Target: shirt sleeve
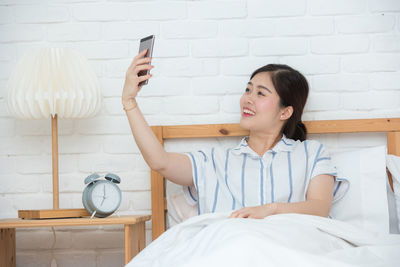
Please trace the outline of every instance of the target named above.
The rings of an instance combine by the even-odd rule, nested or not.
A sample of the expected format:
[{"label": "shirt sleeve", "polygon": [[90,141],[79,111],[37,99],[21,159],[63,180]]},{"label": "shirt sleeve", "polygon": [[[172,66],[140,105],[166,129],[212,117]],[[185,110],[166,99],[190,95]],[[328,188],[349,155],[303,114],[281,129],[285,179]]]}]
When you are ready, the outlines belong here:
[{"label": "shirt sleeve", "polygon": [[189,152],[183,153],[188,156],[191,162],[192,166],[192,174],[193,180],[194,188],[198,193],[201,188],[200,182],[201,183],[202,181],[202,176],[203,178],[206,170],[206,165],[209,159],[209,157],[204,150],[199,150],[195,152]]},{"label": "shirt sleeve", "polygon": [[324,174],[330,175],[334,176],[335,181],[334,184],[334,190],[333,203],[339,200],[345,195],[348,190],[349,186],[349,181],[344,177],[338,177],[337,167],[332,163],[331,157],[329,153],[321,143],[315,143],[315,150],[314,157],[311,158],[312,166],[311,164],[310,180],[319,175]]},{"label": "shirt sleeve", "polygon": [[316,151],[315,149],[314,157],[311,158],[312,162],[310,177],[311,179],[316,176],[323,174],[328,174],[333,176],[337,176],[337,172],[336,168],[333,164],[329,153],[322,144],[316,143],[315,145]]},{"label": "shirt sleeve", "polygon": [[196,205],[198,201],[198,196],[196,188],[193,186],[184,186],[182,187],[183,191],[183,194],[185,198],[186,202],[192,206]]},{"label": "shirt sleeve", "polygon": [[205,184],[205,178],[207,167],[207,165],[211,159],[208,151],[204,150],[200,150],[193,152],[189,152],[183,153],[188,156],[191,162],[192,166],[192,173],[194,187],[184,186],[183,190],[185,198],[190,205],[198,205],[198,214],[202,213],[201,212],[201,203],[199,200],[199,196],[204,194],[205,187],[204,182]]}]

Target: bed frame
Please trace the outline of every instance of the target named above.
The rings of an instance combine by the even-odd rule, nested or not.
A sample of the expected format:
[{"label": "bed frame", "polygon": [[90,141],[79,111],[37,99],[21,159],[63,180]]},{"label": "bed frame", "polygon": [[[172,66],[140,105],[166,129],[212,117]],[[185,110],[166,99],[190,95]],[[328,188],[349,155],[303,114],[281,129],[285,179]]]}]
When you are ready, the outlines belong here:
[{"label": "bed frame", "polygon": [[[383,118],[381,119],[365,119],[343,120],[332,120],[310,121],[303,122],[307,128],[309,134],[344,133],[381,132],[387,132],[387,143],[388,153],[400,156],[400,118]],[[164,140],[168,139],[185,138],[227,137],[226,136],[236,137],[248,135],[248,131],[241,128],[239,124],[205,124],[201,125],[158,126],[153,126],[152,129],[159,141],[164,147]],[[151,190],[152,212],[152,238],[154,240],[166,230],[166,219],[167,205],[165,179],[157,172],[151,169]],[[389,172],[389,182],[393,190],[393,181]]]}]

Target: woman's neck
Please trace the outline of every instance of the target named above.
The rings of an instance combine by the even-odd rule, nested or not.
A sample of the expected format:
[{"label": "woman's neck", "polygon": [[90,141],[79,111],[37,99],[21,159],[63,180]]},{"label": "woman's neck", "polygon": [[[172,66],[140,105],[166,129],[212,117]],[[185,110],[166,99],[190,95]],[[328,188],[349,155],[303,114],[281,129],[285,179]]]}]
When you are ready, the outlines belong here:
[{"label": "woman's neck", "polygon": [[274,134],[269,134],[261,133],[263,134],[255,133],[250,133],[247,142],[250,148],[254,151],[260,156],[262,157],[265,153],[266,152],[271,149],[279,142],[282,137],[282,133]]}]

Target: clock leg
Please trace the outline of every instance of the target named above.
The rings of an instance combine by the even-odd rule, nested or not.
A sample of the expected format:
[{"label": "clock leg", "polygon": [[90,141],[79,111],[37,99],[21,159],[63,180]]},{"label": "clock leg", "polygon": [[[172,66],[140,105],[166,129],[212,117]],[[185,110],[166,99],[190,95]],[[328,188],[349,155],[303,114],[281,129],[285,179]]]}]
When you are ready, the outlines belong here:
[{"label": "clock leg", "polygon": [[15,267],[16,265],[16,249],[15,228],[6,228],[4,229],[0,229],[0,267]]},{"label": "clock leg", "polygon": [[132,225],[133,224],[128,224],[124,225],[125,233],[125,264],[126,264],[143,249],[145,248],[145,221],[141,222],[139,222]]}]

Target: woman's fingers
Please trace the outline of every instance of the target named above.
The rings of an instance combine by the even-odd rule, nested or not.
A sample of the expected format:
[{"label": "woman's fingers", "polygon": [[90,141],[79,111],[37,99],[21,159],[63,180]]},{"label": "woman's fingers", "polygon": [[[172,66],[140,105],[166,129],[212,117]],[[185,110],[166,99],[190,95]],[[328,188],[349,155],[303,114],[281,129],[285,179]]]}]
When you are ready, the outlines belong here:
[{"label": "woman's fingers", "polygon": [[134,72],[137,74],[141,71],[144,70],[149,70],[153,68],[154,68],[154,66],[146,64],[142,65],[137,65],[135,68]]},{"label": "woman's fingers", "polygon": [[126,72],[125,77],[125,81],[122,96],[123,99],[128,99],[135,98],[143,85],[140,84],[140,82],[150,79],[152,76],[151,74],[140,76],[138,76],[138,72],[153,69],[151,68],[155,67],[150,65],[151,58],[144,58],[148,50],[146,49],[137,54],[132,61]]},{"label": "woman's fingers", "polygon": [[136,65],[142,65],[140,64],[150,63],[152,59],[151,57],[147,57],[145,58],[141,58],[136,61]]},{"label": "woman's fingers", "polygon": [[138,53],[138,54],[134,57],[138,59],[144,57],[148,50],[149,49],[146,49]]},{"label": "woman's fingers", "polygon": [[246,211],[243,209],[239,209],[241,210],[237,210],[233,212],[232,212],[229,218],[238,218],[242,217],[242,214]]},{"label": "woman's fingers", "polygon": [[130,65],[130,67],[138,63],[137,62],[137,61],[143,58],[147,52],[148,49],[146,49],[142,51],[135,56]]},{"label": "woman's fingers", "polygon": [[139,60],[135,62],[132,62],[131,67],[130,65],[128,69],[133,70],[133,71],[136,75],[141,70],[148,70],[154,68],[154,66],[149,64],[151,60],[151,58],[144,58]]},{"label": "woman's fingers", "polygon": [[244,212],[240,214],[239,217],[240,218],[247,218],[249,216],[249,212]]},{"label": "woman's fingers", "polygon": [[139,76],[138,79],[139,82],[141,82],[151,78],[153,76],[150,74],[147,75]]}]

